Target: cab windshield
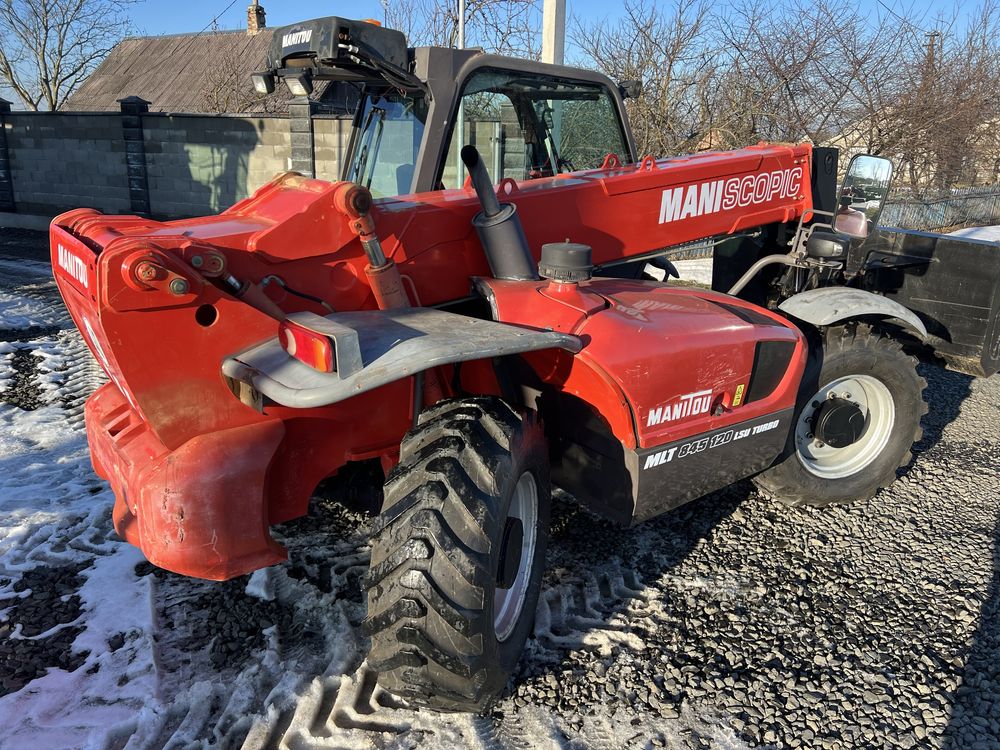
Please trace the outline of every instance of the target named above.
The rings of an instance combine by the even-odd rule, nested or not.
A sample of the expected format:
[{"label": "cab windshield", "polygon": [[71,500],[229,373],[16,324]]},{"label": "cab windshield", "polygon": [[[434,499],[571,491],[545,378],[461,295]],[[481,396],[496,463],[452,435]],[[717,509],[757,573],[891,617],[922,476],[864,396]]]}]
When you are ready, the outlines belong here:
[{"label": "cab windshield", "polygon": [[397,92],[383,93],[368,91],[362,100],[357,117],[353,158],[346,176],[348,180],[367,187],[375,198],[404,194],[409,192],[422,137],[427,113],[424,95],[401,94]]},{"label": "cab windshield", "polygon": [[[458,155],[465,144],[477,147],[495,183],[508,177],[520,181],[599,167],[609,153],[629,162],[631,156],[616,101],[605,85],[529,72],[483,68],[470,75],[463,84],[458,105],[447,121],[457,123],[447,135],[442,154],[424,154],[424,158],[438,158],[435,189],[462,188],[467,173]],[[428,114],[427,97],[422,93],[387,89],[366,89],[357,112],[350,161],[344,178],[369,188],[375,198],[410,193]]]}]

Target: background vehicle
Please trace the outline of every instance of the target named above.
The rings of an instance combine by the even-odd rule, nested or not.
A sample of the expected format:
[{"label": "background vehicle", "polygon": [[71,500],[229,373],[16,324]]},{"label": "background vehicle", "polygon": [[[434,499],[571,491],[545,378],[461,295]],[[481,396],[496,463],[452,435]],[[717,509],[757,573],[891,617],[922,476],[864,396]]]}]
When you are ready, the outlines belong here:
[{"label": "background vehicle", "polygon": [[[596,73],[467,51],[406,47],[402,34],[367,23],[328,17],[277,31],[269,69],[254,76],[263,92],[282,79],[304,92],[316,78],[352,80],[364,86],[342,183],[328,183],[287,173],[219,216],[165,223],[81,209],[56,218],[50,231],[53,265],[67,308],[111,380],[87,405],[88,436],[96,470],[115,488],[115,528],[158,566],[214,580],[240,575],[284,559],[267,527],[304,514],[316,483],[352,462],[379,459],[386,472],[384,505],[373,529],[367,627],[372,639],[370,659],[382,685],[414,702],[444,710],[481,710],[504,687],[531,627],[545,553],[551,481],[595,510],[624,524],[637,523],[747,475],[789,504],[823,504],[867,497],[895,477],[919,429],[922,383],[895,334],[926,338],[925,323],[904,305],[861,288],[866,274],[851,270],[852,241],[821,221],[835,216],[836,159],[808,145],[770,145],[670,159],[636,158],[618,86]],[[675,244],[717,240],[716,285],[729,278],[729,294],[676,287],[639,278],[647,261]],[[872,193],[886,195],[891,170],[883,160],[862,156],[848,168],[848,178],[878,183]]]}]

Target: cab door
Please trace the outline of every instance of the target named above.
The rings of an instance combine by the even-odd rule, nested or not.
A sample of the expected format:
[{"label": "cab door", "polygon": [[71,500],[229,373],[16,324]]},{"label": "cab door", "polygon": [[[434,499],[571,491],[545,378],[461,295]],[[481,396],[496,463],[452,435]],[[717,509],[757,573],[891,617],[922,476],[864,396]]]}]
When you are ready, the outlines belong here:
[{"label": "cab door", "polygon": [[634,149],[624,118],[620,91],[606,78],[594,73],[496,56],[480,56],[463,68],[456,98],[442,145],[435,183],[438,188],[462,188],[467,174],[458,154],[464,145],[476,146],[495,184],[507,178],[520,181],[601,167],[609,153],[615,154],[623,164],[634,161]]}]

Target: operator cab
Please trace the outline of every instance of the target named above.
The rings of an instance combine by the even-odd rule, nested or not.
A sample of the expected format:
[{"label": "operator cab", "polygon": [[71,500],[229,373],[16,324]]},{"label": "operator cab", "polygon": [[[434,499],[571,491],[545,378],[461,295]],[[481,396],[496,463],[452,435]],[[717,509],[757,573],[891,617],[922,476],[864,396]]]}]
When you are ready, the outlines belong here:
[{"label": "operator cab", "polygon": [[467,173],[459,155],[464,145],[476,146],[496,183],[506,179],[523,180],[600,167],[608,154],[616,154],[623,163],[635,162],[635,147],[624,123],[622,90],[600,73],[489,54],[477,50],[430,47],[407,48],[404,35],[371,22],[328,17],[283,27],[275,32],[269,56],[270,69],[254,75],[255,87],[264,94],[273,90],[277,79],[283,79],[294,95],[309,95],[313,80],[353,81],[362,90],[340,179],[366,186],[376,198],[464,186]]}]

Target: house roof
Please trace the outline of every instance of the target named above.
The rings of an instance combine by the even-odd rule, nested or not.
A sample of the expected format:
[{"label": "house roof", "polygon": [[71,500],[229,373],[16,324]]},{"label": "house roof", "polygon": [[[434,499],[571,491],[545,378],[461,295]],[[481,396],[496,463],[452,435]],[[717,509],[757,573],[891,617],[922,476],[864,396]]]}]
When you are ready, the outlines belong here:
[{"label": "house roof", "polygon": [[[243,30],[126,38],[118,44],[101,64],[68,99],[63,109],[73,111],[119,111],[118,100],[130,96],[138,96],[150,102],[150,111],[193,113],[285,113],[291,96],[284,85],[277,87],[274,93],[263,97],[254,92],[250,78],[250,73],[266,68],[267,51],[275,29],[265,28],[255,35],[249,35]],[[320,111],[347,112],[353,108],[350,93],[341,86],[331,86],[317,81],[312,98],[323,105]]]}]

